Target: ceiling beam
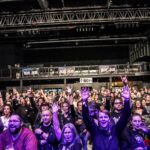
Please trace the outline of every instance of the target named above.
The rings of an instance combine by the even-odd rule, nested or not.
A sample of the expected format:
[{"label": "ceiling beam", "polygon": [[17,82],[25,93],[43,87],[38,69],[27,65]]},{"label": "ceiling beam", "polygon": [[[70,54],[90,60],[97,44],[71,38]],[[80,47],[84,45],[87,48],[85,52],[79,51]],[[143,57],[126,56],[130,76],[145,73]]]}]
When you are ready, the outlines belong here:
[{"label": "ceiling beam", "polygon": [[47,9],[49,5],[49,4],[48,0],[37,0],[39,4],[42,9]]}]

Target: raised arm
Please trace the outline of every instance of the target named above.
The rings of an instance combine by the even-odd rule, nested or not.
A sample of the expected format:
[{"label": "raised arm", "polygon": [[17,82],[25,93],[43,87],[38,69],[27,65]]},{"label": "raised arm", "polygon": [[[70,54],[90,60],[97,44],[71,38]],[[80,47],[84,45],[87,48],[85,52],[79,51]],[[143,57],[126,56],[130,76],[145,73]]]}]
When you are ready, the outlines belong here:
[{"label": "raised arm", "polygon": [[34,100],[34,96],[33,92],[31,88],[30,87],[27,91],[27,95],[29,98],[31,105],[31,106],[34,110],[34,111],[36,115],[38,113],[38,109]]},{"label": "raised arm", "polygon": [[48,102],[48,99],[46,95],[42,89],[39,91],[39,92],[46,102]]},{"label": "raised arm", "polygon": [[55,133],[58,140],[60,140],[61,136],[61,132],[60,125],[58,117],[58,108],[59,110],[58,105],[59,104],[53,103],[52,107],[53,117],[53,124]]},{"label": "raised arm", "polygon": [[91,133],[93,128],[94,128],[96,124],[95,123],[93,119],[93,117],[92,119],[89,115],[88,109],[88,105],[89,91],[87,88],[83,88],[81,91],[82,105],[83,103],[82,108],[82,110],[83,120],[89,132]]},{"label": "raised arm", "polygon": [[117,124],[116,125],[117,133],[120,134],[127,124],[128,122],[128,120],[131,114],[131,107],[130,98],[130,94],[127,78],[125,77],[123,77],[121,78],[124,85],[122,91],[122,97],[124,100],[124,108],[123,108],[121,116]]},{"label": "raised arm", "polygon": [[74,99],[73,97],[72,88],[68,86],[66,89],[67,97],[67,99],[70,105],[71,114],[74,119],[75,117],[75,111],[73,103]]}]

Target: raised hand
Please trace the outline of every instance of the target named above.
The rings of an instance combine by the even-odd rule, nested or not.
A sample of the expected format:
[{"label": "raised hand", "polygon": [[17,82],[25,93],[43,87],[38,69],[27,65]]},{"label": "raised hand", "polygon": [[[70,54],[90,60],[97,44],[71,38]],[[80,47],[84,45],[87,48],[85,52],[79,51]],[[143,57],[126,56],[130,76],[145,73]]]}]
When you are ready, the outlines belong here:
[{"label": "raised hand", "polygon": [[130,99],[130,92],[128,87],[124,88],[123,89],[123,90],[121,94],[123,98],[128,99]]},{"label": "raised hand", "polygon": [[121,94],[123,98],[128,99],[130,99],[130,91],[128,85],[128,81],[126,76],[122,77],[121,78],[121,79],[124,85],[123,89]]},{"label": "raised hand", "polygon": [[124,86],[127,86],[128,85],[128,81],[126,76],[121,76],[121,79]]},{"label": "raised hand", "polygon": [[53,90],[52,94],[53,100],[56,96],[56,92],[54,91]]},{"label": "raised hand", "polygon": [[40,89],[40,94],[43,95],[44,93],[43,89]]},{"label": "raised hand", "polygon": [[68,94],[69,95],[73,94],[72,93],[72,88],[69,86],[66,87],[66,91]]},{"label": "raised hand", "polygon": [[13,95],[16,95],[18,92],[15,87],[14,89],[13,87]]},{"label": "raised hand", "polygon": [[88,88],[86,87],[85,87],[81,89],[81,95],[82,101],[87,101],[89,97],[90,92]]},{"label": "raised hand", "polygon": [[146,133],[148,132],[148,128],[144,122],[142,122],[139,128],[139,130],[144,131],[142,132]]},{"label": "raised hand", "polygon": [[53,103],[52,107],[52,111],[53,113],[57,113],[59,109],[58,104],[54,103]]}]

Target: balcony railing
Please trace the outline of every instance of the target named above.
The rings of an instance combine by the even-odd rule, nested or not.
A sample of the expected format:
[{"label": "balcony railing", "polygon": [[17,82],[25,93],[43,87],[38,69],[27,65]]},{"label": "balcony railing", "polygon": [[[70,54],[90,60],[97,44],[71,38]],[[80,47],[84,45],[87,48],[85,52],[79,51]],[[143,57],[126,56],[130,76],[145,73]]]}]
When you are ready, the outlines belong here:
[{"label": "balcony railing", "polygon": [[76,78],[86,76],[92,77],[100,76],[104,76],[108,77],[111,76],[126,75],[130,76],[139,75],[150,75],[149,72],[150,74],[149,64],[147,63],[143,63],[141,64],[135,64],[129,65],[131,64],[113,65],[101,65],[81,66],[72,66],[52,67],[30,67],[16,68],[12,68],[0,70],[0,79],[29,79],[56,78]]}]

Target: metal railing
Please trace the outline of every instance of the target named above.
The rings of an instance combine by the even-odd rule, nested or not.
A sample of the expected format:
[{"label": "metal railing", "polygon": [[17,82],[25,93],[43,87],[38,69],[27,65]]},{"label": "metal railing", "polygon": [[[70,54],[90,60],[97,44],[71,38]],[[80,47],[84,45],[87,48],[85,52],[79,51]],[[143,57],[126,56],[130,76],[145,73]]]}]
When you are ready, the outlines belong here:
[{"label": "metal railing", "polygon": [[1,81],[3,79],[34,79],[53,78],[55,79],[60,78],[75,78],[87,76],[86,77],[105,76],[107,77],[112,76],[126,75],[131,76],[140,75],[141,72],[141,75],[150,75],[149,64],[147,63],[143,63],[141,64],[135,64],[129,65],[131,64],[113,65],[100,65],[80,66],[72,66],[52,67],[30,67],[16,68],[12,68],[0,70],[0,77]]}]

